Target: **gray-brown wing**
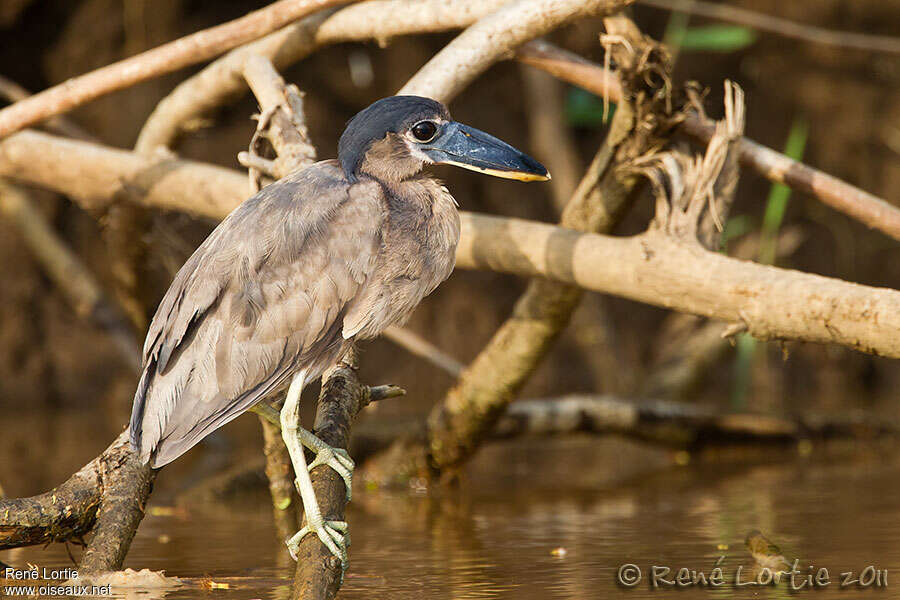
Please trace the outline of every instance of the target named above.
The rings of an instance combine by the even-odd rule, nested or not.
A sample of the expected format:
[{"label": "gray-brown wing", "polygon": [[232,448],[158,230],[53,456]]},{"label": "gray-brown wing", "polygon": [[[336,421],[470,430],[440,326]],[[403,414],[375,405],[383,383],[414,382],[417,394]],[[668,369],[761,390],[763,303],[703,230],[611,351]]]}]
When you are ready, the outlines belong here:
[{"label": "gray-brown wing", "polygon": [[144,348],[144,370],[135,397],[130,429],[131,439],[144,461],[151,457],[156,468],[172,461],[215,429],[234,418],[268,394],[283,386],[294,372],[304,368],[316,377],[347,345],[341,333],[344,315],[361,291],[377,257],[382,213],[378,194],[350,194],[341,173],[331,160],[307,168],[264,189],[229,215],[181,268],[153,319]]}]

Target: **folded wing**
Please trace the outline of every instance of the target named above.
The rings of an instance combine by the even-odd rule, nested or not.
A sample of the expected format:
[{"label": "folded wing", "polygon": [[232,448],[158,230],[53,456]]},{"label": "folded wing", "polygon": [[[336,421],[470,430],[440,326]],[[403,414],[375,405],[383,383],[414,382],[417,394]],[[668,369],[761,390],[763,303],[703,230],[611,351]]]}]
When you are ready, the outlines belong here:
[{"label": "folded wing", "polygon": [[221,223],[180,270],[151,323],[144,349],[144,370],[135,396],[130,428],[131,441],[144,461],[151,459],[155,468],[171,462],[215,429],[233,419],[267,395],[286,385],[294,373],[302,369],[317,377],[349,344],[342,334],[344,317],[366,290],[379,253],[382,210],[378,193],[352,193],[336,163],[326,160],[271,185],[241,205]]}]

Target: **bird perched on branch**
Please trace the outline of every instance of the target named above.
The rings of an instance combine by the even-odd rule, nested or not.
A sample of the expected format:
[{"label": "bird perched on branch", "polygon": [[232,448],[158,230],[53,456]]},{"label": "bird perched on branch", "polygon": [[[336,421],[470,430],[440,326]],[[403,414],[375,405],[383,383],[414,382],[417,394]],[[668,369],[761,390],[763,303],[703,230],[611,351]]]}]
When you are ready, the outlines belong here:
[{"label": "bird perched on branch", "polygon": [[[388,326],[405,320],[420,301],[452,273],[460,225],[455,201],[445,187],[421,171],[427,164],[451,164],[501,177],[527,181],[550,179],[547,170],[538,162],[495,137],[452,120],[447,109],[437,101],[417,96],[396,96],[379,100],[356,115],[348,124],[339,141],[338,160],[325,160],[300,170],[262,189],[223,220],[181,268],[153,317],[143,350],[143,372],[135,395],[129,437],[141,460],[159,468],[179,457],[213,431],[241,414],[265,397],[289,387],[281,415],[282,434],[290,454],[306,516],[306,526],[286,542],[293,556],[303,536],[313,532],[346,565],[345,522],[323,521],[308,472],[320,464],[327,464],[344,478],[349,499],[353,462],[344,450],[331,448],[299,426],[299,401],[303,385],[320,377],[356,340],[376,337]],[[317,455],[308,468],[303,445]]]}]

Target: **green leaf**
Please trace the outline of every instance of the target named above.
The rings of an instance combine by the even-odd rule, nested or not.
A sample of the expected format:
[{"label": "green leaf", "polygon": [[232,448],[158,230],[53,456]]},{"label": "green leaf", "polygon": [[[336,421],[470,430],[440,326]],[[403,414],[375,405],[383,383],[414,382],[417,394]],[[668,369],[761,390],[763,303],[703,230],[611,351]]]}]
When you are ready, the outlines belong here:
[{"label": "green leaf", "polygon": [[[565,109],[565,117],[569,125],[577,127],[598,127],[603,125],[603,99],[582,89],[572,87],[566,96]],[[615,104],[611,103],[609,109],[610,119],[615,109]]]},{"label": "green leaf", "polygon": [[757,40],[757,34],[753,29],[734,25],[710,25],[688,28],[682,35],[680,41],[681,48],[685,50],[719,52],[725,53],[738,51],[751,45]]}]

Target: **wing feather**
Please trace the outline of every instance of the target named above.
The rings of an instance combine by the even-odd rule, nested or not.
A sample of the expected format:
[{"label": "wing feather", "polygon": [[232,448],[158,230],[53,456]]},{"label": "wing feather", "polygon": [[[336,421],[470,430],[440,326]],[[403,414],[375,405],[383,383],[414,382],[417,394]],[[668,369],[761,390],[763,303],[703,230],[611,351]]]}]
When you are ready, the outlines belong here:
[{"label": "wing feather", "polygon": [[350,194],[342,173],[333,161],[325,161],[274,183],[241,205],[223,221],[180,270],[151,323],[144,349],[144,370],[135,397],[130,429],[131,439],[145,461],[152,457],[154,467],[162,466],[181,455],[211,431],[236,417],[262,398],[287,384],[292,374],[302,369],[317,377],[347,345],[342,333],[345,315],[358,299],[373,269],[380,247],[379,232],[383,215],[377,185],[367,194]]}]

